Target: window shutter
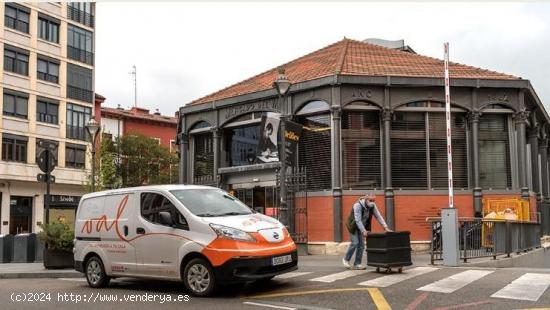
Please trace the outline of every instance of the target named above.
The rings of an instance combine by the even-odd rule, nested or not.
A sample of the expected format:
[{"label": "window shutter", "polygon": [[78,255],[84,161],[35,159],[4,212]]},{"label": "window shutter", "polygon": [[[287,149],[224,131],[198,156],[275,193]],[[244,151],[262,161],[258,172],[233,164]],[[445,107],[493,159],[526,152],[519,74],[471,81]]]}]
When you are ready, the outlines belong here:
[{"label": "window shutter", "polygon": [[[446,119],[445,113],[429,113],[428,117],[429,123],[430,167],[431,184],[432,188],[448,188],[447,154]],[[457,188],[468,188],[468,177],[467,166],[466,123],[464,113],[452,113],[451,118],[452,150],[453,158],[453,185]]]},{"label": "window shutter", "polygon": [[322,114],[313,116],[304,116],[298,117],[298,122],[304,126],[298,149],[299,150],[298,160],[299,166],[306,167],[307,179],[307,186],[308,190],[320,190],[332,188],[331,163],[331,137],[330,114]]},{"label": "window shutter", "polygon": [[381,168],[380,145],[380,124],[379,111],[344,111],[342,118],[343,170],[343,179],[344,187],[349,189],[358,188],[365,188],[370,189],[377,188],[381,188]]},{"label": "window shutter", "polygon": [[427,189],[426,141],[426,129],[425,116],[423,112],[395,112],[393,118],[390,137],[391,139],[392,186],[396,188]]}]

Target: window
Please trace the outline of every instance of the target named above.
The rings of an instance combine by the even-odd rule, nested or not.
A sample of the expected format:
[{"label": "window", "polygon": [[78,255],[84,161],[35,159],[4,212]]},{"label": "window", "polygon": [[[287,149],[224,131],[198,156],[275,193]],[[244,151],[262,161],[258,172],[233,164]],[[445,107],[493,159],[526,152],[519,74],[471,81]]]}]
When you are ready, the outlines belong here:
[{"label": "window", "polygon": [[379,111],[345,111],[342,116],[342,134],[343,156],[343,180],[345,188],[381,188],[381,164],[380,124]]},{"label": "window", "polygon": [[190,212],[198,216],[233,216],[251,214],[252,210],[239,200],[219,189],[190,189],[186,190],[176,190],[170,191]]},{"label": "window", "polygon": [[68,35],[67,40],[68,48],[67,50],[69,59],[70,58],[93,66],[93,36],[92,32],[85,30],[81,28],[70,25],[68,25]]},{"label": "window", "polygon": [[50,142],[50,143],[55,145],[56,147],[53,153],[55,157],[55,163],[57,166],[58,162],[58,142],[53,140],[43,139],[38,139],[37,137],[36,142],[36,156],[37,158],[40,154],[44,149],[45,148],[40,147],[39,143],[41,142],[39,141],[45,141]]},{"label": "window", "polygon": [[41,98],[37,98],[37,121],[47,123],[54,124],[58,124],[58,117],[59,103],[55,102]]},{"label": "window", "polygon": [[213,142],[213,137],[211,133],[205,133],[201,134],[192,135],[194,143],[194,159],[193,163],[194,167],[193,171],[194,175],[195,184],[199,184],[203,183],[198,179],[205,177],[211,179],[213,176],[213,165],[214,161]]},{"label": "window", "polygon": [[38,25],[38,33],[40,38],[55,43],[59,43],[59,30],[60,24],[59,20],[54,19],[39,12]]},{"label": "window", "polygon": [[3,134],[2,139],[2,160],[7,161],[11,161],[27,163],[27,146],[28,138],[24,136],[13,135],[9,134]]},{"label": "window", "polygon": [[9,28],[17,30],[25,33],[29,33],[29,14],[30,10],[18,4],[11,3],[5,5],[5,26]]},{"label": "window", "polygon": [[3,115],[16,117],[21,118],[27,118],[28,112],[28,95],[23,93],[12,91],[5,90],[3,96]]},{"label": "window", "polygon": [[166,212],[170,213],[171,217],[176,221],[176,224],[187,226],[187,222],[171,201],[162,195],[157,193],[141,193],[141,216],[148,221],[155,224],[162,225],[160,219],[159,212]]},{"label": "window", "polygon": [[85,160],[86,146],[84,145],[73,144],[67,143],[65,151],[65,166],[68,168],[77,168],[81,169],[85,167]]},{"label": "window", "polygon": [[508,114],[489,114],[485,113],[480,117],[479,128],[479,133],[480,181],[480,186],[484,189],[505,189],[511,187],[510,147],[509,145],[508,118]]},{"label": "window", "polygon": [[66,137],[72,139],[85,140],[87,136],[85,126],[91,117],[91,108],[69,103],[67,105],[67,118]]},{"label": "window", "polygon": [[228,129],[226,136],[227,162],[229,166],[240,166],[253,164],[256,158],[256,150],[259,142],[260,130],[260,124],[256,124],[250,126]]},{"label": "window", "polygon": [[[409,112],[399,111],[394,114],[391,126],[391,145],[392,185],[396,188],[419,189],[441,189],[448,188],[446,129],[445,112]],[[457,188],[468,188],[467,141],[467,131],[464,113],[452,113],[451,129],[452,133],[453,161],[453,185]],[[414,103],[421,107],[419,103]]]},{"label": "window", "polygon": [[42,58],[38,58],[37,68],[37,75],[38,79],[58,84],[59,74],[59,62],[55,60],[48,58],[44,58],[40,57]]},{"label": "window", "polygon": [[10,46],[6,44],[4,50],[4,70],[15,73],[23,75],[28,76],[29,56],[29,52],[25,50]]},{"label": "window", "polygon": [[71,64],[67,64],[67,97],[91,103],[93,102],[92,79],[92,70],[79,66]]},{"label": "window", "polygon": [[[328,111],[328,104],[322,101],[313,101],[304,106],[301,110],[296,113],[300,116],[295,120],[303,126],[302,135],[298,144],[298,162],[300,166],[306,168],[308,189],[318,190],[329,189],[332,187],[331,165],[331,117]],[[310,112],[314,112],[315,114],[302,115]]]},{"label": "window", "polygon": [[94,27],[94,21],[93,4],[90,2],[68,2],[67,11],[67,17],[72,20],[80,23],[90,27]]}]

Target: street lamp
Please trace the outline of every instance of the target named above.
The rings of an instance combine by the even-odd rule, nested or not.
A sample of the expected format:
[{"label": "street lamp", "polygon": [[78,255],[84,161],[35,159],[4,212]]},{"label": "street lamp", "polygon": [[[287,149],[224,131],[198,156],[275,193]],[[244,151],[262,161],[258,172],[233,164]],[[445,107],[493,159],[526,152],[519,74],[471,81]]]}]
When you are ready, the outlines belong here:
[{"label": "street lamp", "polygon": [[274,81],[273,85],[276,89],[279,95],[278,99],[281,107],[280,127],[281,135],[282,147],[279,153],[281,165],[280,170],[280,201],[281,221],[285,226],[289,226],[289,222],[286,198],[287,189],[286,191],[286,138],[285,134],[286,130],[286,119],[287,115],[286,110],[286,103],[284,99],[290,88],[291,83],[286,77],[284,68],[280,66],[278,73],[278,78]]},{"label": "street lamp", "polygon": [[98,132],[100,128],[100,124],[93,118],[91,118],[86,125],[86,127],[91,137],[92,143],[91,154],[92,152],[92,161],[91,182],[91,189],[93,193],[95,190],[95,139]]}]

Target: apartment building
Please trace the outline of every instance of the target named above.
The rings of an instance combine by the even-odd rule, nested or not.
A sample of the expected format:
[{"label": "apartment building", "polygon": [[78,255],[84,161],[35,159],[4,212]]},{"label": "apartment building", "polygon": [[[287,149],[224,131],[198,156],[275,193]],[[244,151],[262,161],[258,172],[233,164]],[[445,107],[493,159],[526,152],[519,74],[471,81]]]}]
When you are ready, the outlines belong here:
[{"label": "apartment building", "polygon": [[77,204],[84,191],[83,185],[90,167],[90,141],[85,125],[93,114],[94,90],[94,34],[95,4],[88,2],[35,2],[31,3],[0,3],[0,18],[4,19],[0,24],[1,63],[0,106],[2,112],[0,116],[0,133],[2,141],[0,148],[0,234],[13,234],[37,231],[44,218],[44,204],[45,184],[37,182],[37,174],[41,172],[36,163],[36,158],[41,150],[37,143],[41,140],[49,140],[57,145],[56,155],[57,165],[52,174],[57,178],[51,189],[50,219],[64,218],[72,223]]}]

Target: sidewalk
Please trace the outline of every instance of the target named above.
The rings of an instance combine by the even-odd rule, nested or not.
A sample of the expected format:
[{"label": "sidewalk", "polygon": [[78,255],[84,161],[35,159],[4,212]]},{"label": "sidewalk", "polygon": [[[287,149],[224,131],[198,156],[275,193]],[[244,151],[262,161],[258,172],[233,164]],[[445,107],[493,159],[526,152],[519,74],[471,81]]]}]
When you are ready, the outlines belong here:
[{"label": "sidewalk", "polygon": [[50,269],[52,270],[45,269],[43,263],[2,263],[0,266],[0,279],[32,278],[76,278],[83,277],[83,274],[75,271],[74,269]]}]

